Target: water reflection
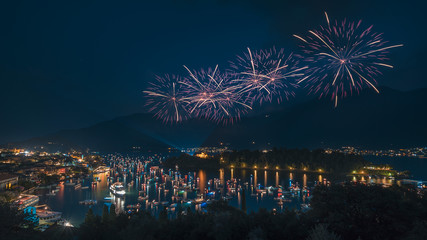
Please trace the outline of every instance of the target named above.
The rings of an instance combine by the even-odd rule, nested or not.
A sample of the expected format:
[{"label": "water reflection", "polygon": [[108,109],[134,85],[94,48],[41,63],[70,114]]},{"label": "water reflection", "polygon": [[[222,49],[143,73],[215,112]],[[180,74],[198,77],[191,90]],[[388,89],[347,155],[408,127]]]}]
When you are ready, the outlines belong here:
[{"label": "water reflection", "polygon": [[265,169],[264,174],[264,186],[267,186],[267,172]]},{"label": "water reflection", "polygon": [[254,170],[254,185],[257,185],[258,181],[257,180],[257,170]]},{"label": "water reflection", "polygon": [[307,174],[304,174],[303,177],[303,186],[306,187],[307,187]]},{"label": "water reflection", "polygon": [[199,170],[198,176],[199,176],[200,181],[200,185],[198,185],[198,187],[200,190],[201,191],[205,192],[202,190],[206,189],[206,172],[203,170]]},{"label": "water reflection", "polygon": [[[59,191],[56,196],[45,198],[46,202],[53,210],[63,212],[63,217],[71,221],[75,225],[79,225],[83,220],[89,206],[79,205],[79,201],[90,199],[97,200],[98,204],[92,206],[95,213],[101,215],[103,205],[111,206],[114,202],[117,213],[138,209],[147,210],[156,215],[166,206],[169,217],[175,216],[178,205],[183,209],[189,207],[195,210],[203,211],[211,199],[225,199],[232,206],[241,207],[242,195],[242,190],[245,189],[246,209],[255,211],[261,208],[282,210],[296,208],[300,208],[310,201],[312,187],[318,184],[329,184],[329,180],[335,177],[325,174],[284,171],[274,171],[265,170],[262,179],[258,180],[258,172],[256,168],[251,175],[252,170],[244,169],[220,169],[216,171],[199,170],[195,172],[177,171],[155,168],[144,167],[137,171],[133,167],[121,168],[112,168],[111,172],[96,174],[83,180],[82,186],[88,186],[88,189],[76,189],[64,186],[64,184],[59,185]],[[392,180],[388,178],[377,178],[361,176],[354,176],[353,181],[372,183],[392,184]],[[109,191],[109,186],[113,183],[121,180],[126,190],[126,195],[122,197],[117,197]],[[333,180],[344,181],[343,177]]]}]

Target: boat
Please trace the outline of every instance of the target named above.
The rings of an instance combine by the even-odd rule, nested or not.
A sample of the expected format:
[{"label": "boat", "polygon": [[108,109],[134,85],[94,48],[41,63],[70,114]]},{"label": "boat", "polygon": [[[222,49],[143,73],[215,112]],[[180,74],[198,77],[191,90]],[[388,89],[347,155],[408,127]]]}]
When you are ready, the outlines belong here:
[{"label": "boat", "polygon": [[77,184],[73,182],[67,182],[63,184],[66,186],[74,186]]},{"label": "boat", "polygon": [[227,201],[232,199],[234,197],[229,196],[225,196],[224,195],[223,200]]},{"label": "boat", "polygon": [[93,205],[97,204],[97,200],[89,200],[91,199],[88,200],[80,201],[79,204],[84,205]]},{"label": "boat", "polygon": [[148,199],[148,196],[139,196],[138,199],[138,201],[143,201]]},{"label": "boat", "polygon": [[308,204],[301,204],[301,211],[304,212],[305,212],[311,209],[310,205]]},{"label": "boat", "polygon": [[127,208],[130,209],[138,209],[142,206],[139,204],[140,203],[133,205],[127,205]]},{"label": "boat", "polygon": [[172,200],[177,201],[181,201],[182,199],[182,197],[176,196],[172,196]]},{"label": "boat", "polygon": [[14,203],[18,208],[19,209],[24,209],[29,206],[33,206],[37,204],[38,204],[39,200],[39,196],[33,195],[25,195],[23,194],[19,196],[19,197]]},{"label": "boat", "polygon": [[36,213],[39,219],[39,224],[41,225],[46,224],[50,224],[58,222],[61,218],[62,214],[62,212],[58,212],[47,210],[42,209],[38,209],[37,208]]},{"label": "boat", "polygon": [[89,186],[84,186],[82,187],[80,188],[82,189],[89,189]]},{"label": "boat", "polygon": [[80,183],[79,183],[75,185],[74,188],[76,190],[81,188],[82,187]]},{"label": "boat", "polygon": [[99,167],[92,172],[96,173],[102,173],[110,171],[110,168],[106,166],[101,166]]},{"label": "boat", "polygon": [[127,193],[126,192],[122,183],[121,182],[117,182],[115,183],[110,186],[110,190],[114,195],[119,196],[123,196]]},{"label": "boat", "polygon": [[267,190],[265,189],[258,189],[256,190],[258,194],[259,193],[266,194],[267,192]]},{"label": "boat", "polygon": [[106,202],[111,202],[113,198],[111,197],[105,197],[103,200]]},{"label": "boat", "polygon": [[47,192],[46,196],[55,196],[56,194],[56,193],[52,191],[48,193]]}]

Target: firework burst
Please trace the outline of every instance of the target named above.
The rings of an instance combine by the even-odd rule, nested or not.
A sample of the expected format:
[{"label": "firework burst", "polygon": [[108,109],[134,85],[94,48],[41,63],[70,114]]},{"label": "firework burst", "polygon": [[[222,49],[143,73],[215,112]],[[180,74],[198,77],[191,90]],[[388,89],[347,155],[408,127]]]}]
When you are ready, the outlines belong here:
[{"label": "firework burst", "polygon": [[303,54],[300,59],[310,64],[310,68],[306,71],[306,76],[297,83],[304,82],[308,88],[310,93],[317,94],[321,97],[329,95],[334,102],[336,107],[338,103],[338,98],[343,98],[354,93],[358,93],[365,87],[369,87],[380,93],[376,87],[377,83],[375,77],[381,74],[381,68],[394,68],[387,61],[388,50],[394,48],[403,46],[402,44],[396,45],[387,45],[387,42],[383,40],[382,34],[373,32],[371,26],[365,29],[361,27],[361,21],[357,22],[349,22],[345,20],[341,22],[336,21],[330,22],[327,13],[325,13],[327,24],[326,26],[321,26],[316,30],[310,30],[308,35],[303,37],[297,35],[293,35],[302,42],[301,46]]},{"label": "firework burst", "polygon": [[224,122],[222,123],[232,122],[236,119],[240,118],[242,114],[247,112],[251,107],[242,96],[236,93],[237,89],[236,85],[233,85],[231,81],[231,75],[220,73],[217,66],[213,69],[202,70],[198,71],[192,71],[185,66],[184,66],[188,73],[190,75],[181,82],[186,95],[186,99],[189,103],[188,107],[189,113],[197,117],[205,118],[217,122]]},{"label": "firework burst", "polygon": [[237,60],[235,62],[231,62],[231,67],[236,73],[236,79],[232,80],[237,84],[239,89],[238,94],[244,95],[253,102],[258,102],[261,104],[264,102],[272,102],[273,100],[282,101],[283,97],[287,99],[295,94],[293,91],[297,86],[297,79],[300,79],[304,75],[302,70],[306,69],[308,67],[297,67],[297,62],[292,58],[292,54],[285,56],[283,48],[277,51],[275,48],[253,52],[248,47],[248,52],[243,54],[242,56],[237,56]]},{"label": "firework burst", "polygon": [[180,83],[183,79],[181,77],[173,75],[169,75],[165,74],[164,77],[156,76],[155,78],[156,82],[150,83],[150,87],[145,91],[143,91],[147,96],[146,106],[148,107],[148,111],[154,113],[155,117],[161,119],[165,122],[181,122],[189,117],[187,106],[188,106],[189,102],[185,97],[182,92]]}]

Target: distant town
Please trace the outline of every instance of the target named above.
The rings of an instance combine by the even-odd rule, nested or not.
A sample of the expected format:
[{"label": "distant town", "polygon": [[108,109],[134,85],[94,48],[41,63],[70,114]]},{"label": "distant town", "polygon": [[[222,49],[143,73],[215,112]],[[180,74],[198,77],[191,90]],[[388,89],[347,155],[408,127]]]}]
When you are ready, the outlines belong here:
[{"label": "distant town", "polygon": [[[423,158],[427,158],[427,147],[400,148],[398,149],[373,150],[361,149],[356,147],[348,146],[344,146],[340,148],[326,148],[325,151],[327,153],[338,152],[347,154],[351,154],[365,156],[372,156],[395,157],[408,157]],[[203,157],[207,155],[213,155],[232,151],[232,149],[226,146],[222,146],[218,147],[201,147],[181,148],[180,151],[184,153],[193,154],[199,154],[200,157]],[[266,152],[270,151],[270,149],[265,149],[261,152]]]},{"label": "distant town", "polygon": [[408,157],[423,158],[427,158],[427,147],[420,147],[395,149],[381,150],[366,150],[357,148],[355,147],[347,146],[338,149],[334,149],[330,148],[325,149],[326,152],[329,153],[335,152],[339,152],[347,154],[352,154],[366,156],[372,155],[370,156],[396,157]]}]

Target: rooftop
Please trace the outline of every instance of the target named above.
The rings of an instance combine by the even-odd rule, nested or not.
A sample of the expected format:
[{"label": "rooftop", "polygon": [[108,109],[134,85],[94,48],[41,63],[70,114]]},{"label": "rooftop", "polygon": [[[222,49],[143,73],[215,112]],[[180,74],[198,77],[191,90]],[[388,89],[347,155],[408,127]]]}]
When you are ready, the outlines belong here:
[{"label": "rooftop", "polygon": [[0,181],[7,180],[7,179],[16,178],[17,176],[12,174],[6,173],[0,173]]}]

